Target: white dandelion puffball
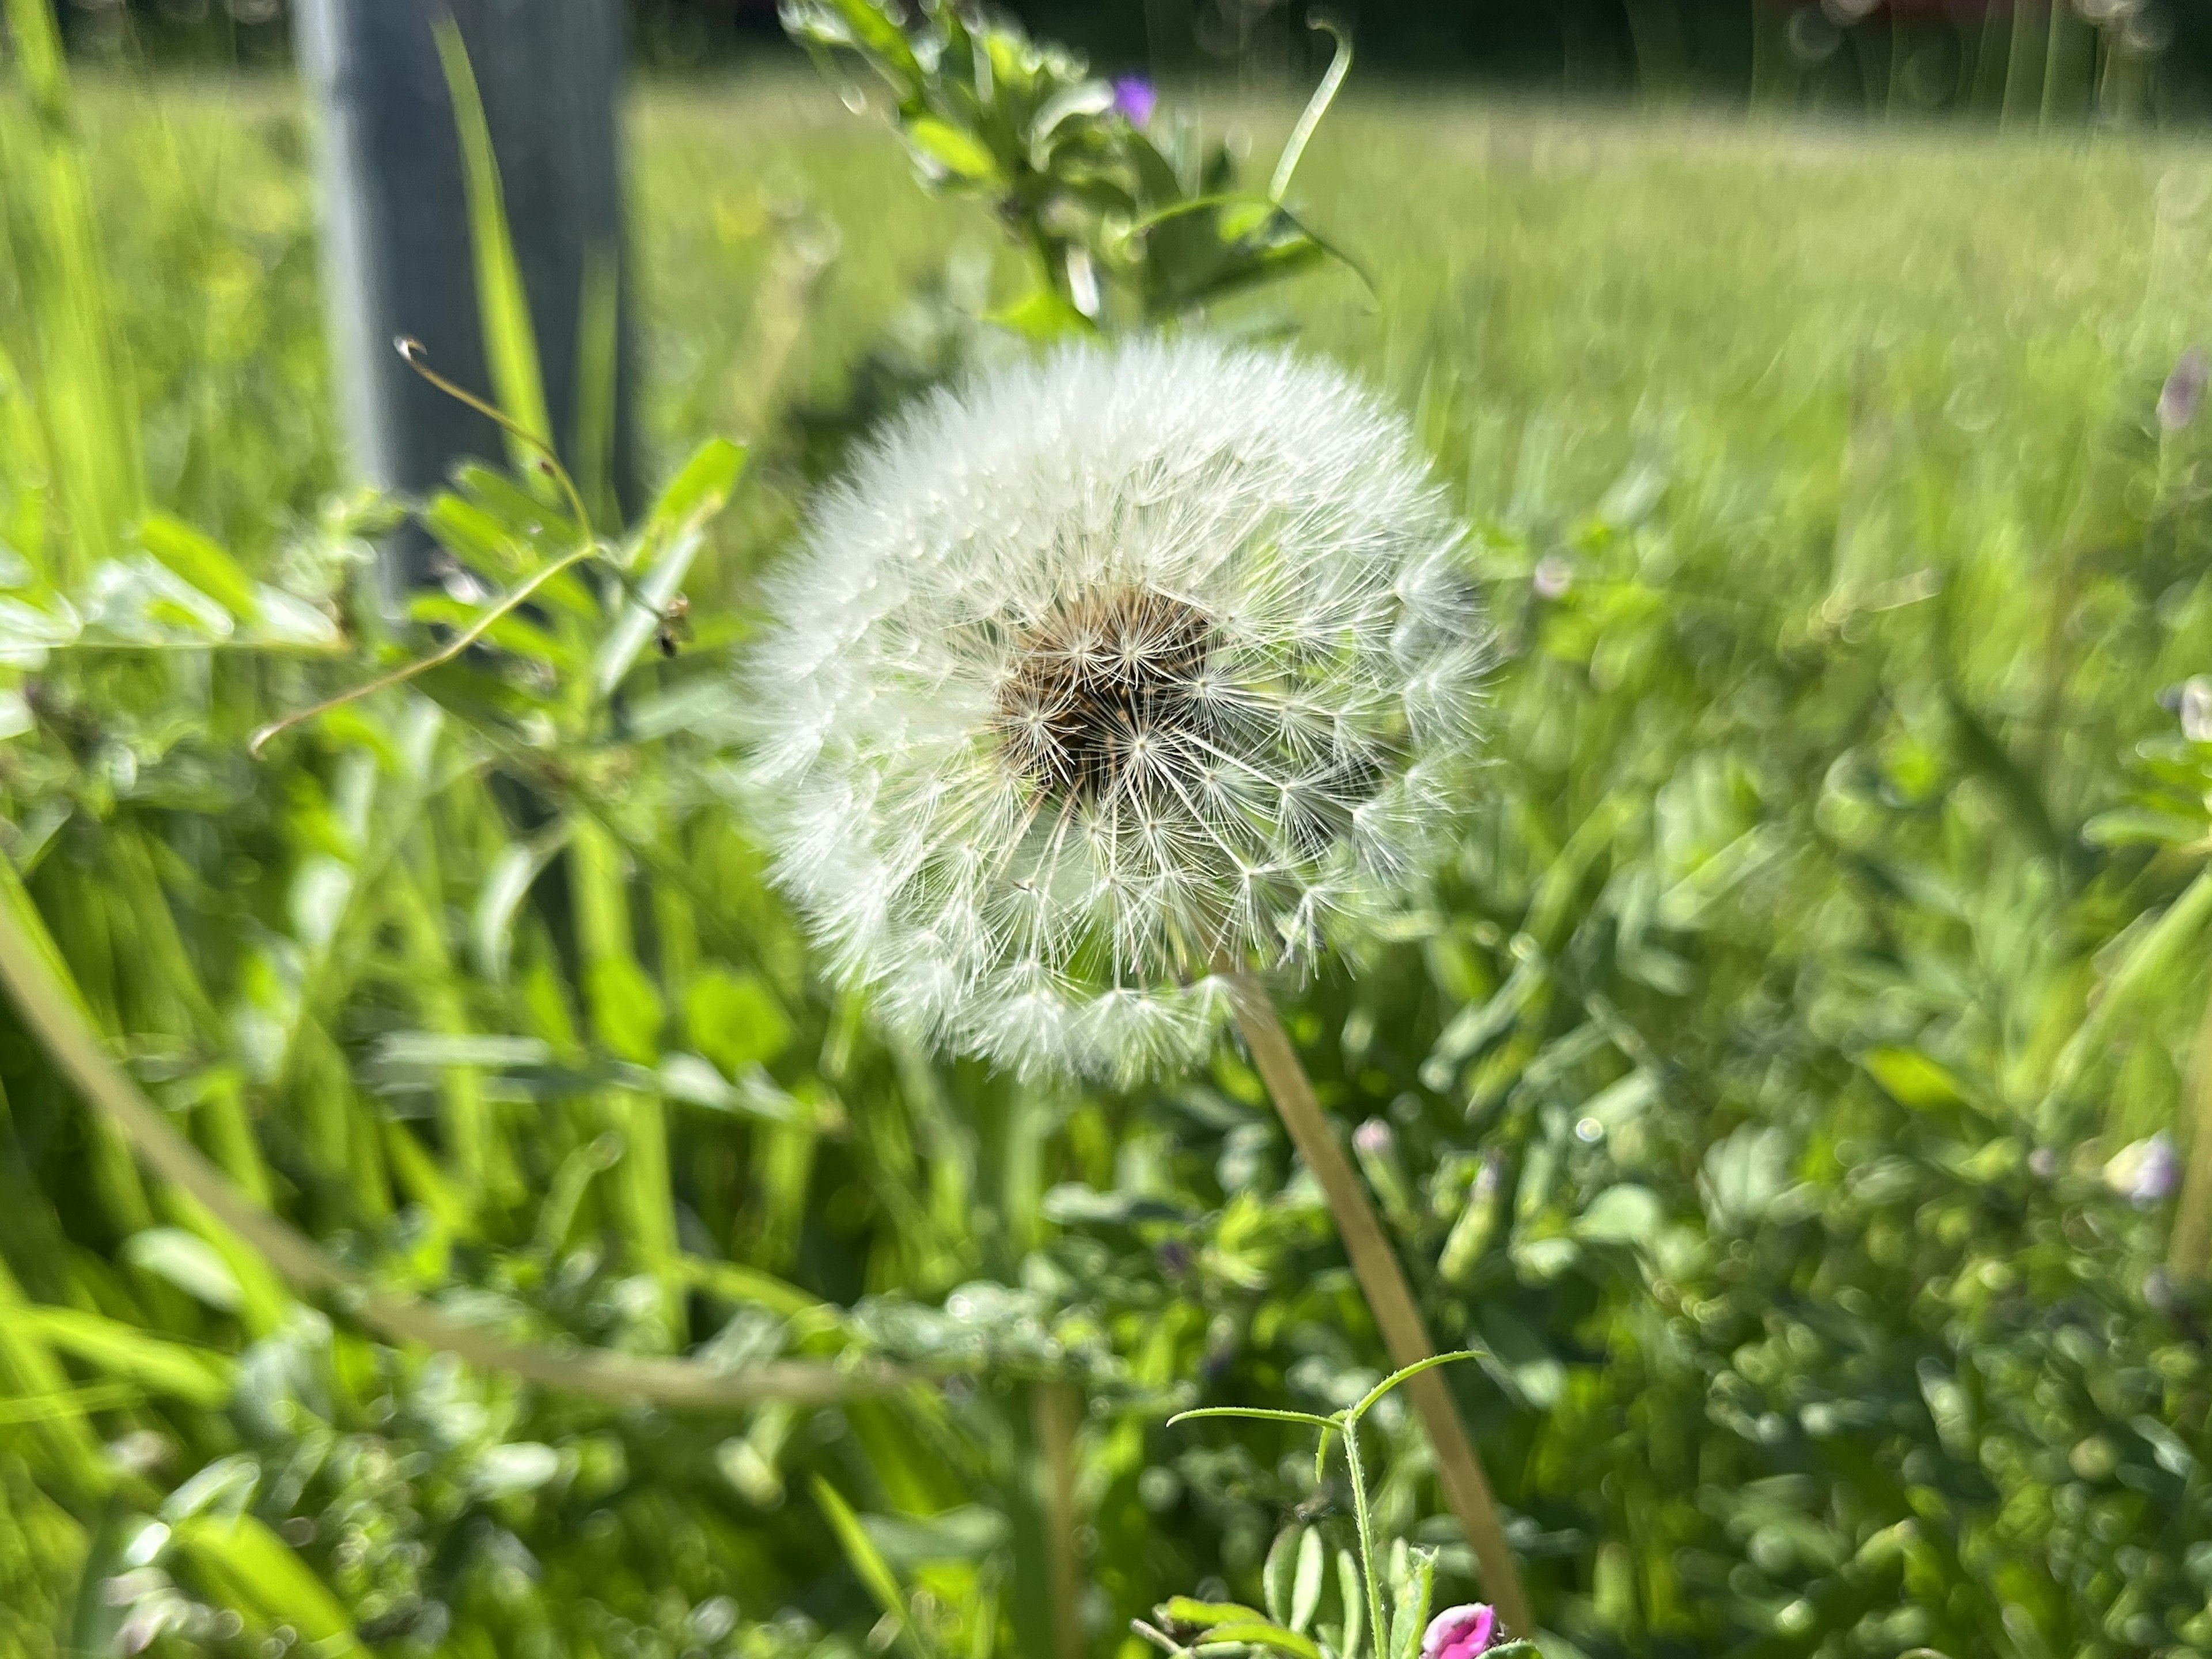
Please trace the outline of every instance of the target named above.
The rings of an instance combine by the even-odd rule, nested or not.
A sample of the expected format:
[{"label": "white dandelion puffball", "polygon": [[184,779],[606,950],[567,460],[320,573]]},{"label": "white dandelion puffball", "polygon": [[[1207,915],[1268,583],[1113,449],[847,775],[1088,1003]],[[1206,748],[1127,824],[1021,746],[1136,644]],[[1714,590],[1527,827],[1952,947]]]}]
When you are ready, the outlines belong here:
[{"label": "white dandelion puffball", "polygon": [[750,666],[761,738],[752,773],[778,872],[848,978],[871,986],[894,1026],[1024,1071],[1130,1078],[1203,1054],[1224,1011],[1224,971],[1302,963],[1358,918],[1388,908],[1420,875],[1465,789],[1475,746],[1486,630],[1460,560],[1462,534],[1404,425],[1337,372],[1285,354],[1181,338],[1073,348],[932,398],[871,447],[816,510],[797,562],[771,588],[769,628]]}]

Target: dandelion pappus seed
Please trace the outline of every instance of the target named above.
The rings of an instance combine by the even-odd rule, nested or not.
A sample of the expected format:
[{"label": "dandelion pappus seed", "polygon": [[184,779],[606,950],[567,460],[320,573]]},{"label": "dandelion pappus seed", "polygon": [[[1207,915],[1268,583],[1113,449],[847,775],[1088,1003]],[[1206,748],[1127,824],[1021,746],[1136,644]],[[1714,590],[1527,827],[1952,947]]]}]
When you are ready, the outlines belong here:
[{"label": "dandelion pappus seed", "polygon": [[876,443],[816,509],[800,558],[771,588],[771,623],[750,667],[760,736],[747,777],[776,856],[775,872],[845,973],[875,988],[885,1017],[915,1034],[1031,1071],[1134,1076],[1201,1053],[1224,1016],[1220,970],[1297,964],[1395,904],[1431,860],[1471,774],[1488,634],[1460,555],[1461,529],[1429,479],[1408,428],[1336,372],[1279,352],[1232,349],[1188,337],[1072,349],[935,397]]}]

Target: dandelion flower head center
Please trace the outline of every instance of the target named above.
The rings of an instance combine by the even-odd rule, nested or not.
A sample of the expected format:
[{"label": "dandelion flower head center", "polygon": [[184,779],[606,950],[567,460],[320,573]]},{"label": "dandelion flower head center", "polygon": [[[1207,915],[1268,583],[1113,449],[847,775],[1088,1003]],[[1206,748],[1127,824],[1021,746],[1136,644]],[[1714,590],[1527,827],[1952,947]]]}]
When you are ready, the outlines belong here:
[{"label": "dandelion flower head center", "polygon": [[997,722],[1012,763],[1021,774],[1054,797],[1097,803],[1121,793],[1145,793],[1156,768],[1201,773],[1223,734],[1218,689],[1211,678],[1215,630],[1210,618],[1194,605],[1155,591],[1125,587],[1076,598],[1021,635],[997,700]]}]

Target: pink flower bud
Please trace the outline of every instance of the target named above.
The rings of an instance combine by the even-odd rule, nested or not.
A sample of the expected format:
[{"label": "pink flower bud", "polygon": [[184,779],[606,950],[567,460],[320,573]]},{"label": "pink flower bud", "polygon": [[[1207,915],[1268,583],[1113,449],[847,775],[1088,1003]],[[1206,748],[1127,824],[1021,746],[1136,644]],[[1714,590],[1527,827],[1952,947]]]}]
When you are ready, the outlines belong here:
[{"label": "pink flower bud", "polygon": [[1489,1604],[1474,1603],[1452,1607],[1438,1613],[1430,1623],[1422,1641],[1422,1659],[1474,1659],[1489,1649],[1497,1632],[1496,1612]]}]

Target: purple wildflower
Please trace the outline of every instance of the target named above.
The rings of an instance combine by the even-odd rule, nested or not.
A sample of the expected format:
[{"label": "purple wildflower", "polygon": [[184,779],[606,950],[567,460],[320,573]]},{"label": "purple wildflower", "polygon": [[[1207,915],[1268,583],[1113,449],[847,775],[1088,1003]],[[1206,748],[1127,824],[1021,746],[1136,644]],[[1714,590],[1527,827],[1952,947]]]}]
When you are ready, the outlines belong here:
[{"label": "purple wildflower", "polygon": [[1431,1621],[1424,1636],[1421,1650],[1422,1659],[1474,1659],[1489,1649],[1498,1631],[1495,1610],[1486,1603],[1461,1604],[1443,1610]]},{"label": "purple wildflower", "polygon": [[2200,348],[2191,347],[2182,353],[2165,384],[2156,408],[2160,426],[2168,433],[2189,427],[2197,414],[2209,380],[2212,380],[2212,362]]},{"label": "purple wildflower", "polygon": [[2184,735],[2189,741],[2200,743],[2212,741],[2212,678],[2200,675],[2193,677],[2180,688],[2178,710]]},{"label": "purple wildflower", "polygon": [[1547,554],[1534,567],[1532,585],[1537,595],[1544,599],[1555,600],[1564,597],[1571,586],[1574,572],[1572,562],[1561,554]]},{"label": "purple wildflower", "polygon": [[2162,1130],[2153,1136],[2124,1147],[2106,1164],[2104,1174],[2109,1187],[2139,1206],[2150,1207],[2170,1197],[2181,1184],[2182,1164],[2170,1135]]},{"label": "purple wildflower", "polygon": [[1115,95],[1114,108],[1136,126],[1142,127],[1149,122],[1158,105],[1158,91],[1149,79],[1138,74],[1116,77],[1113,83]]}]

